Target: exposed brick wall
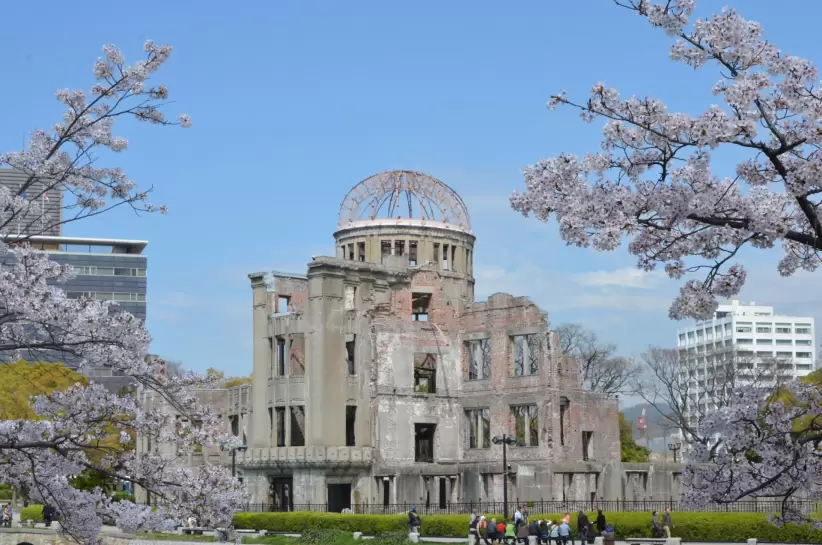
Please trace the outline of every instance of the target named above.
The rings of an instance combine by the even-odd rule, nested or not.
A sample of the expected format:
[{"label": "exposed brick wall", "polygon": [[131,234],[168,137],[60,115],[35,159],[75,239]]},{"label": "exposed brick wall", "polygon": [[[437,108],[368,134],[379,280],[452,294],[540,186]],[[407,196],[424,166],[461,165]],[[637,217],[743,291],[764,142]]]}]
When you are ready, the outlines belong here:
[{"label": "exposed brick wall", "polygon": [[[277,297],[283,296],[290,298],[289,305],[289,311],[299,313],[304,312],[307,304],[308,284],[307,280],[293,277],[275,276],[273,303],[276,308]],[[272,312],[284,313],[286,309],[272,308]]]}]

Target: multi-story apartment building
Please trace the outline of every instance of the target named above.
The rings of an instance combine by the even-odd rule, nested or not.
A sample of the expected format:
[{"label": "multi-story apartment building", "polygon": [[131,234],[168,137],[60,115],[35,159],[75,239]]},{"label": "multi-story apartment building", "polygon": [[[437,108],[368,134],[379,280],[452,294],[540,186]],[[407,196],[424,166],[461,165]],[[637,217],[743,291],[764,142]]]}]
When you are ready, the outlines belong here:
[{"label": "multi-story apartment building", "polygon": [[[27,242],[33,247],[47,252],[51,259],[59,263],[72,265],[78,273],[76,277],[60,285],[69,297],[86,297],[117,302],[120,307],[141,319],[146,320],[147,266],[147,256],[143,253],[148,241],[62,236],[63,195],[56,189],[47,190],[41,183],[35,183],[27,190],[28,198],[38,198],[45,218],[23,218],[9,226],[0,236],[4,242],[14,245],[21,241]],[[106,368],[87,369],[91,377],[113,389],[118,389],[126,384],[124,378],[113,376],[111,370]],[[0,169],[0,184],[18,193],[27,178],[23,173],[10,169]],[[12,253],[0,256],[0,264],[10,263],[14,258]]]},{"label": "multi-story apartment building", "polygon": [[814,370],[816,358],[815,321],[813,317],[786,316],[775,314],[774,307],[741,303],[734,299],[730,304],[720,305],[712,318],[678,330],[677,339],[683,391],[694,409],[689,415],[691,425],[697,425],[698,415],[715,410],[724,393],[725,387],[755,383],[765,388],[774,386],[777,381],[804,376]]}]

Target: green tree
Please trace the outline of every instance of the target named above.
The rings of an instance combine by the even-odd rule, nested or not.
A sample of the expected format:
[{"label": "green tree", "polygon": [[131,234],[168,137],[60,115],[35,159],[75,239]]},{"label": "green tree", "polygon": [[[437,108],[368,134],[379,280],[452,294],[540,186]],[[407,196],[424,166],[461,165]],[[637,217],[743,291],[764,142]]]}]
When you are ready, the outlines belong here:
[{"label": "green tree", "polygon": [[650,449],[636,444],[632,434],[633,428],[632,423],[626,421],[624,414],[620,411],[619,416],[619,423],[621,450],[621,462],[649,462]]},{"label": "green tree", "polygon": [[42,362],[30,363],[22,360],[15,363],[6,363],[0,364],[0,419],[7,420],[35,420],[40,418],[31,407],[30,400],[32,396],[48,395],[55,391],[62,391],[78,383],[86,386],[88,382],[87,378],[60,363],[46,363]]}]

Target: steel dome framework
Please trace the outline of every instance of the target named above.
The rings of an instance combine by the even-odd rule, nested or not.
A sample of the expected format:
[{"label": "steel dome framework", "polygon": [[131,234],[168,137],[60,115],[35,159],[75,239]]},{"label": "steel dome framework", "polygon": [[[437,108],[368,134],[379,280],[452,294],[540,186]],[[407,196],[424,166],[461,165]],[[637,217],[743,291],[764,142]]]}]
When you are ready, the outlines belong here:
[{"label": "steel dome framework", "polygon": [[341,230],[355,222],[364,220],[387,219],[415,219],[437,221],[470,231],[470,219],[466,205],[458,194],[446,184],[424,173],[406,170],[395,170],[374,175],[364,180],[352,188],[343,200],[340,210],[338,226]]}]

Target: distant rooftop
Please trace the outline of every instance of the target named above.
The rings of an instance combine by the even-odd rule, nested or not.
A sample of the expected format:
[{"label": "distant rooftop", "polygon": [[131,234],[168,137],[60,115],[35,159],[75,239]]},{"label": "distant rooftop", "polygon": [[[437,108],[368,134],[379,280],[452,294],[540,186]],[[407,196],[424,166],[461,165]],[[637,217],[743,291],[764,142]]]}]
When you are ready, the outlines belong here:
[{"label": "distant rooftop", "polygon": [[149,241],[138,240],[80,237],[73,237],[38,235],[29,236],[23,235],[0,235],[3,241],[11,244],[18,240],[31,243],[33,247],[40,247],[46,251],[92,253],[138,254],[142,254]]}]

